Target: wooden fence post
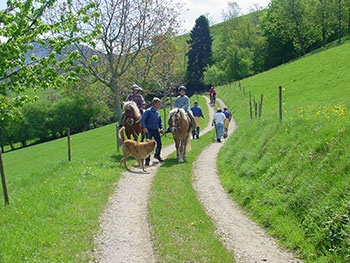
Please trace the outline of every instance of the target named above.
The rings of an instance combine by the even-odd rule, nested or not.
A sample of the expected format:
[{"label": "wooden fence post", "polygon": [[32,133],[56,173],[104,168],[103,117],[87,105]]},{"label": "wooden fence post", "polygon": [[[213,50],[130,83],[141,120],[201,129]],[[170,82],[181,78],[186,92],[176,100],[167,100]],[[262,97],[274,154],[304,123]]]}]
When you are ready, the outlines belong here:
[{"label": "wooden fence post", "polygon": [[282,121],[282,88],[283,87],[279,86],[279,120]]},{"label": "wooden fence post", "polygon": [[9,199],[7,189],[5,177],[4,167],[2,158],[2,154],[0,150],[0,169],[2,182],[4,197],[5,201],[5,205],[9,205]]},{"label": "wooden fence post", "polygon": [[261,98],[259,106],[259,119],[260,119],[262,111],[263,99],[263,94],[261,94]]},{"label": "wooden fence post", "polygon": [[250,117],[251,121],[253,119],[252,108],[251,93],[250,91],[249,98],[249,103]]},{"label": "wooden fence post", "polygon": [[70,132],[70,128],[67,128],[67,132],[68,148],[68,161],[71,161],[71,141]]},{"label": "wooden fence post", "polygon": [[246,95],[245,91],[245,87],[243,87],[243,91],[244,97]]}]

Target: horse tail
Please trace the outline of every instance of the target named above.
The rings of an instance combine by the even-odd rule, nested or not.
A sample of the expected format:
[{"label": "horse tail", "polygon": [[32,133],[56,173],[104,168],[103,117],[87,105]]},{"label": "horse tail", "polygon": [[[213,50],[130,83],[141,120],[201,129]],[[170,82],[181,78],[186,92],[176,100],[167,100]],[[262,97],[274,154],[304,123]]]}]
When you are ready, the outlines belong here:
[{"label": "horse tail", "polygon": [[125,128],[124,125],[119,131],[119,135],[118,133],[120,139],[121,139],[123,143],[125,140],[124,132]]}]

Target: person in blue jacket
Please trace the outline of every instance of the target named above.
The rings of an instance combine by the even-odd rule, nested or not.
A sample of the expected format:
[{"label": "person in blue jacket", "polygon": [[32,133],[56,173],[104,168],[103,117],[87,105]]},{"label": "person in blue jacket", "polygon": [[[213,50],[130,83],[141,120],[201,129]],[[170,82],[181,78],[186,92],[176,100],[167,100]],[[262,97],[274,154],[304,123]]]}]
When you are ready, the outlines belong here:
[{"label": "person in blue jacket", "polygon": [[[198,102],[196,100],[193,107],[191,107],[191,111],[192,111],[195,121],[196,125],[196,134],[197,132],[196,138],[199,139],[200,125],[200,117],[205,118],[205,117],[202,112],[202,110],[200,106],[198,106]],[[192,137],[195,138],[195,136]]]},{"label": "person in blue jacket", "polygon": [[[160,113],[158,111],[161,105],[161,101],[158,97],[154,97],[152,101],[152,106],[145,110],[142,116],[141,120],[141,124],[143,131],[146,135],[146,139],[150,139],[154,138],[154,139],[157,143],[156,150],[154,156],[158,161],[163,162],[163,160],[160,155],[162,146],[160,135],[160,132],[163,133],[163,127]],[[145,160],[145,165],[149,165],[150,161],[150,156],[148,156]]]}]

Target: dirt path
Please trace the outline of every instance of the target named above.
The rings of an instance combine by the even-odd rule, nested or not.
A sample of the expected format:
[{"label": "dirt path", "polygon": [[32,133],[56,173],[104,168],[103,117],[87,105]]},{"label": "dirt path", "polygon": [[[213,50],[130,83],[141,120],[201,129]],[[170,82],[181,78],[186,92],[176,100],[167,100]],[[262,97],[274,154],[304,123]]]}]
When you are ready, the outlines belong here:
[{"label": "dirt path", "polygon": [[[110,197],[107,207],[100,218],[101,226],[101,231],[95,238],[95,246],[96,250],[95,255],[97,262],[128,262],[157,262],[152,248],[152,244],[150,240],[147,210],[150,190],[153,178],[157,171],[160,165],[159,163],[152,163],[153,159],[151,161],[152,166],[146,169],[150,173],[124,172],[118,183],[116,190]],[[174,143],[162,149],[161,157],[165,158],[175,150]],[[201,131],[201,135],[207,132],[211,129],[211,118],[207,127]],[[212,119],[213,113],[213,109],[209,106],[209,114]],[[210,99],[206,98],[208,105]]]},{"label": "dirt path", "polygon": [[[250,220],[245,214],[230,198],[221,185],[217,175],[216,164],[217,154],[224,143],[212,143],[202,151],[193,165],[193,185],[200,201],[207,213],[215,223],[217,231],[223,244],[229,249],[234,251],[237,263],[249,263],[266,262],[281,263],[302,262],[283,250],[277,246],[275,241],[270,237],[255,223]],[[236,124],[231,122],[229,129],[229,135],[236,129]],[[222,101],[218,100],[222,107],[224,106]]]}]

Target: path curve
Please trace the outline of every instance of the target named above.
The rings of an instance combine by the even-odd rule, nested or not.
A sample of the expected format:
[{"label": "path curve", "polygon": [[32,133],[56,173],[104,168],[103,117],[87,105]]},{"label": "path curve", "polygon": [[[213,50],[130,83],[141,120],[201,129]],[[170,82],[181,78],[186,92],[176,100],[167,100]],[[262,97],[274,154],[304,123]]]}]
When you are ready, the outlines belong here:
[{"label": "path curve", "polygon": [[[243,210],[239,208],[226,192],[222,186],[218,177],[216,166],[217,155],[224,143],[212,143],[204,149],[194,162],[193,167],[193,186],[202,205],[216,226],[216,230],[220,237],[221,242],[229,249],[234,251],[235,257],[237,263],[254,263],[259,262],[282,263],[303,262],[297,259],[291,254],[284,251],[278,246],[273,238],[267,235],[265,231],[252,221],[245,214]],[[234,121],[229,125],[229,134],[230,136],[237,127]],[[224,107],[223,101],[219,100],[221,107]]]},{"label": "path curve", "polygon": [[[156,262],[156,258],[153,252],[152,244],[150,240],[150,229],[148,221],[148,207],[149,195],[153,179],[160,165],[159,163],[154,164],[146,169],[149,173],[124,172],[118,182],[118,186],[110,197],[107,205],[104,211],[100,217],[100,226],[101,230],[95,238],[95,257],[97,262],[105,263],[116,262],[123,262],[127,263],[134,262],[140,262],[151,263]],[[201,131],[201,136],[212,129],[211,123],[214,112],[207,97],[205,97],[209,110],[209,118],[208,126]],[[164,159],[175,150],[174,144],[162,148],[162,156]]]}]

